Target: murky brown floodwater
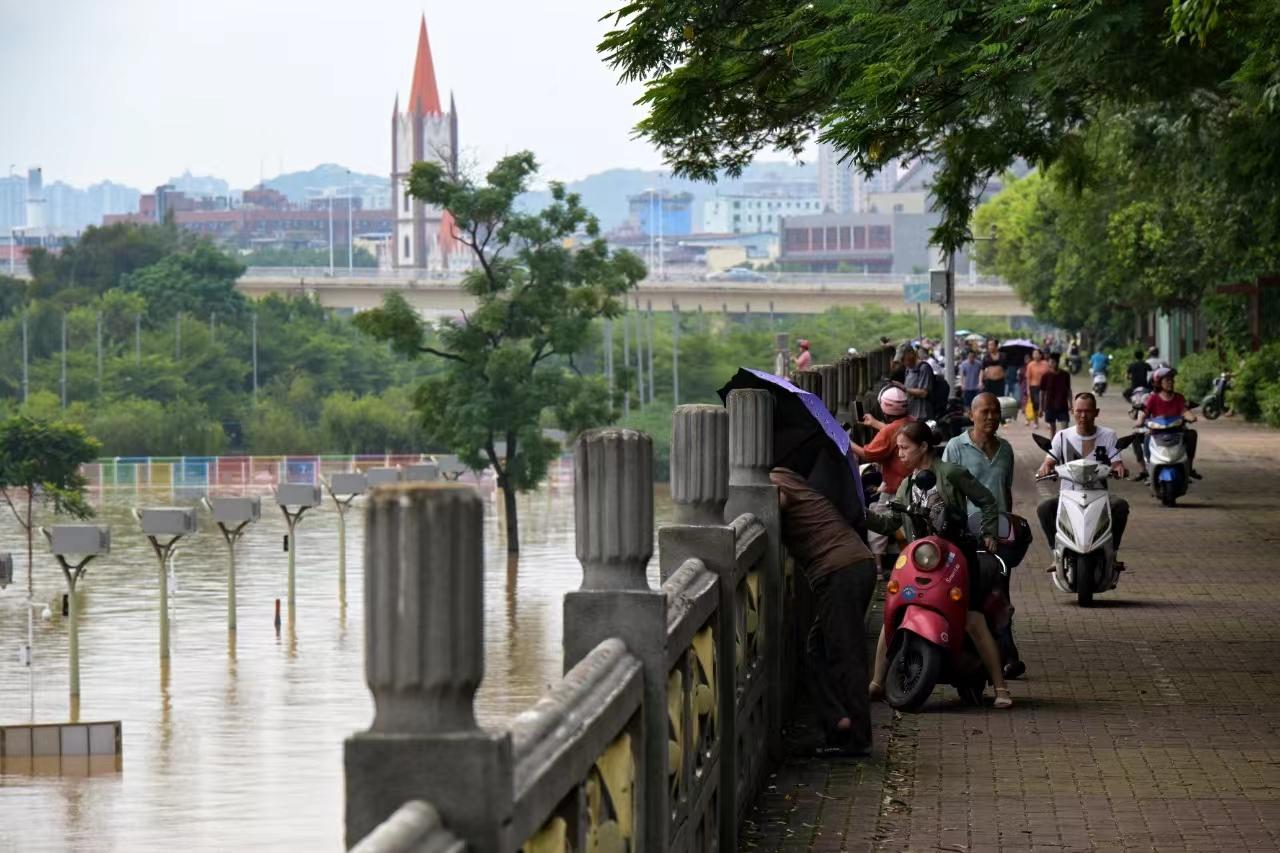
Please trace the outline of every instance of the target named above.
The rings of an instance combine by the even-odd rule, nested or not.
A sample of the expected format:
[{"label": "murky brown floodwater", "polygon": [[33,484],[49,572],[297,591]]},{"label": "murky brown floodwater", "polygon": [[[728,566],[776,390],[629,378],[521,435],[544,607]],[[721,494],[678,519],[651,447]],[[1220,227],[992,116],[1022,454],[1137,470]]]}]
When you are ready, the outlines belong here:
[{"label": "murky brown floodwater", "polygon": [[[80,622],[82,720],[123,720],[123,769],[58,775],[0,774],[0,851],[341,850],[343,802],[342,741],[371,722],[372,704],[363,679],[362,547],[363,508],[348,516],[348,606],[338,604],[337,515],[330,504],[306,516],[298,533],[296,638],[273,628],[274,599],[285,597],[284,520],[264,499],[264,517],[240,543],[238,579],[239,622],[234,653],[227,646],[225,544],[203,510],[200,531],[176,556],[177,592],[171,598],[171,661],[166,680],[158,657],[158,565],[129,511],[133,506],[194,505],[197,497],[107,492],[100,499],[98,521],[112,525],[113,552],[91,566],[84,584]],[[582,578],[573,550],[572,486],[561,476],[548,487],[521,499],[523,551],[517,571],[509,572],[493,490],[486,494],[486,676],[477,701],[482,722],[496,724],[528,705],[560,674],[561,600]],[[53,604],[54,618],[36,622],[35,718],[42,723],[68,720],[67,630],[56,603],[64,587],[61,575],[43,542],[36,543],[36,600]],[[28,670],[17,664],[17,648],[25,639],[25,544],[6,508],[0,524],[0,548],[15,553],[15,583],[0,593],[0,725],[29,721]],[[669,519],[669,502],[660,492],[656,515]]]}]

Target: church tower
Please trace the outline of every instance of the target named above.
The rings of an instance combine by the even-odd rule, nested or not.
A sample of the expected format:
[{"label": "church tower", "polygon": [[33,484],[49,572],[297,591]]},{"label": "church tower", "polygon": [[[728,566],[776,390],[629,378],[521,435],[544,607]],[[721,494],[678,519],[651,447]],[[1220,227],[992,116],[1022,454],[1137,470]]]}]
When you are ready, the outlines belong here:
[{"label": "church tower", "polygon": [[458,148],[456,111],[451,95],[448,113],[443,110],[438,90],[424,15],[421,21],[410,94],[406,109],[402,112],[398,94],[393,108],[392,127],[392,168],[391,181],[392,203],[396,213],[393,253],[395,267],[443,270],[460,261],[457,242],[454,237],[452,216],[438,206],[427,204],[407,194],[407,184],[413,163],[420,161],[437,162],[456,174]]}]

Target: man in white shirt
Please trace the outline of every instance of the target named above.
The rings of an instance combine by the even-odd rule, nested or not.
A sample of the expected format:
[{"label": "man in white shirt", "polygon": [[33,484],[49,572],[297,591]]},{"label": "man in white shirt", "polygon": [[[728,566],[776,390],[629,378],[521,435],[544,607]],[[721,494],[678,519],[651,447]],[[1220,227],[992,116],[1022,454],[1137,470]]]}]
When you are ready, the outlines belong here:
[{"label": "man in white shirt", "polygon": [[[1037,476],[1048,476],[1058,464],[1082,458],[1105,459],[1117,476],[1128,476],[1120,452],[1116,446],[1117,436],[1114,430],[1096,425],[1096,419],[1099,413],[1096,397],[1090,392],[1080,392],[1074,396],[1072,411],[1076,426],[1055,433],[1050,451],[1037,472]],[[1036,509],[1051,555],[1055,544],[1058,496],[1041,500]],[[1127,501],[1110,494],[1109,498],[1112,520],[1112,537],[1115,549],[1119,550],[1129,511]],[[1061,481],[1060,490],[1076,490],[1079,486],[1067,481]]]}]

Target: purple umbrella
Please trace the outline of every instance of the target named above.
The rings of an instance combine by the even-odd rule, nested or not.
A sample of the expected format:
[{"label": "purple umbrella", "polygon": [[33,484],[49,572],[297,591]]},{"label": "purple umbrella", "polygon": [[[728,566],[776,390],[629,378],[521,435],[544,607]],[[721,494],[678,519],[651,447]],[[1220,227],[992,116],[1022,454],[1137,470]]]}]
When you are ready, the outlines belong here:
[{"label": "purple umbrella", "polygon": [[739,368],[737,374],[719,390],[719,396],[726,403],[730,391],[740,388],[764,389],[772,392],[775,398],[774,463],[789,459],[806,460],[789,466],[808,476],[817,455],[816,440],[825,438],[848,467],[858,499],[865,509],[865,502],[855,461],[849,456],[850,440],[849,435],[818,396],[799,388],[785,378],[764,371],[748,368]]}]

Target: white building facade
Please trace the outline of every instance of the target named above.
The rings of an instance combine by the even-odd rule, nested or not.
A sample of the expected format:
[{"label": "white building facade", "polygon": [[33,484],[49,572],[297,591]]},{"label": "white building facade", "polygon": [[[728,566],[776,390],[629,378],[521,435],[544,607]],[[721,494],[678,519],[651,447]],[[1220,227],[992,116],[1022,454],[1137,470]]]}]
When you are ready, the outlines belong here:
[{"label": "white building facade", "polygon": [[770,196],[736,195],[716,196],[704,202],[702,217],[702,231],[706,233],[727,234],[778,233],[781,217],[819,214],[823,208],[818,197],[798,198]]}]

